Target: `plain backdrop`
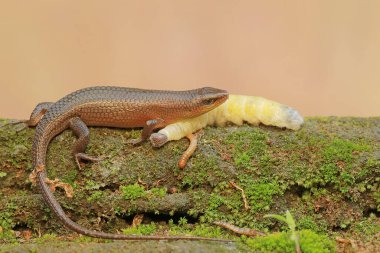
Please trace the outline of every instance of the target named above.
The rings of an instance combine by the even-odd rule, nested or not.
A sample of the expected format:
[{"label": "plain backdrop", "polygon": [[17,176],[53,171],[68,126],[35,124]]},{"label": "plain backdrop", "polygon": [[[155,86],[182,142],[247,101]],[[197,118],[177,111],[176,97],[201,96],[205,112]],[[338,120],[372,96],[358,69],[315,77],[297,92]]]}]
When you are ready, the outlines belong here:
[{"label": "plain backdrop", "polygon": [[54,101],[79,88],[96,85],[113,85],[154,89],[189,89],[204,86],[212,86],[227,89],[230,93],[261,96],[293,106],[304,115],[325,115],[380,116],[380,1],[328,0],[287,0],[246,1],[230,0],[189,0],[105,1],[97,0],[67,1],[38,0],[30,1],[0,1],[0,118],[27,118],[36,104],[45,101]]}]

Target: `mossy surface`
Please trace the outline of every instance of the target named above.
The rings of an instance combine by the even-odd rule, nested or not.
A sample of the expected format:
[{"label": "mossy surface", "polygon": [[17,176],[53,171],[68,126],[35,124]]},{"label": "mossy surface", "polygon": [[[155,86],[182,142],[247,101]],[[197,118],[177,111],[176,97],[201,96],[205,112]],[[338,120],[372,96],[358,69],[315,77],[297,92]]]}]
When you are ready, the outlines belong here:
[{"label": "mossy surface", "polygon": [[[289,239],[291,234],[284,232],[280,233],[274,233],[269,235],[265,237],[251,238],[247,238],[245,242],[249,245],[251,249],[258,253],[291,253],[295,252],[294,242]],[[314,232],[310,230],[301,230],[299,233],[301,249],[303,253],[327,253],[336,252],[336,247],[334,242],[329,239],[326,235],[319,235]]]},{"label": "mossy surface", "polygon": [[[336,236],[371,242],[378,241],[380,204],[380,118],[319,118],[307,118],[304,126],[297,132],[264,126],[254,127],[248,125],[219,128],[209,127],[204,130],[197,150],[184,170],[177,168],[177,162],[187,145],[187,140],[172,142],[159,149],[153,148],[148,142],[136,147],[126,144],[128,139],[139,135],[139,130],[124,130],[104,128],[91,128],[91,141],[86,153],[96,156],[105,156],[99,163],[86,163],[81,170],[77,168],[70,151],[76,136],[70,131],[65,131],[54,139],[49,148],[47,159],[47,170],[50,178],[58,178],[74,187],[74,197],[68,200],[60,189],[55,194],[71,218],[86,227],[111,232],[129,230],[135,214],[145,214],[142,229],[155,224],[154,234],[193,234],[201,236],[235,238],[235,234],[214,226],[211,222],[219,220],[229,222],[237,226],[254,228],[266,232],[286,231],[284,224],[262,217],[269,213],[283,213],[289,209],[296,220],[297,228],[317,234],[328,235],[331,241]],[[27,177],[32,170],[31,159],[31,148],[34,130],[29,128],[16,134],[14,125],[0,128],[0,239],[4,242],[25,242],[27,238],[31,240],[46,233],[70,236],[72,232],[62,227],[48,208],[44,205],[37,189],[31,185]],[[241,192],[230,185],[231,180],[243,189],[250,209],[245,210]],[[184,216],[187,222],[183,224]]]}]

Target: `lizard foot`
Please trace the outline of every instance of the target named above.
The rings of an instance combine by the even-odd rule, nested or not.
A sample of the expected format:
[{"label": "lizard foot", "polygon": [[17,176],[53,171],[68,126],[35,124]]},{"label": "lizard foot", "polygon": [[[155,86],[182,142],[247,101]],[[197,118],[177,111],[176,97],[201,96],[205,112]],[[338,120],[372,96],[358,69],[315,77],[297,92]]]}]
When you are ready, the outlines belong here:
[{"label": "lizard foot", "polygon": [[127,144],[129,144],[133,146],[136,146],[141,144],[144,140],[141,138],[135,138],[137,139],[133,139],[127,140]]},{"label": "lizard foot", "polygon": [[94,162],[98,162],[104,159],[106,157],[100,156],[102,157],[93,157],[88,155],[84,153],[76,153],[75,156],[75,160],[80,170],[81,168],[82,170],[82,167],[80,163],[80,160],[84,160]]}]

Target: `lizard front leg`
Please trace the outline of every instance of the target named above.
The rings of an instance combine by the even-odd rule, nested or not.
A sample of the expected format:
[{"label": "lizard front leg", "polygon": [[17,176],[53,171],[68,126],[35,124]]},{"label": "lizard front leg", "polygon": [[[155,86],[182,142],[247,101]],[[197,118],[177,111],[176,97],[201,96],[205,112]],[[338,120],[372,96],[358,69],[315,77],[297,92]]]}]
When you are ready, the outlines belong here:
[{"label": "lizard front leg", "polygon": [[164,120],[160,118],[156,118],[158,119],[147,120],[146,125],[144,127],[140,138],[128,140],[130,141],[127,142],[133,145],[137,145],[149,138],[152,133],[155,129],[160,128],[164,126]]}]

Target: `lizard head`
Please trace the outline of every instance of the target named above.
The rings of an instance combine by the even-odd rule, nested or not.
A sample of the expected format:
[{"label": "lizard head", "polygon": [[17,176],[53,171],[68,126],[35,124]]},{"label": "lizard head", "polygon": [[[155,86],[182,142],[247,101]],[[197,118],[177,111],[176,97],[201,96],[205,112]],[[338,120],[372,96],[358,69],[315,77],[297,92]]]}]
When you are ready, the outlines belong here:
[{"label": "lizard head", "polygon": [[224,90],[219,89],[210,87],[204,87],[195,90],[195,94],[192,100],[193,112],[197,114],[193,116],[197,116],[199,115],[207,112],[215,108],[227,100],[228,96],[228,92]]}]

